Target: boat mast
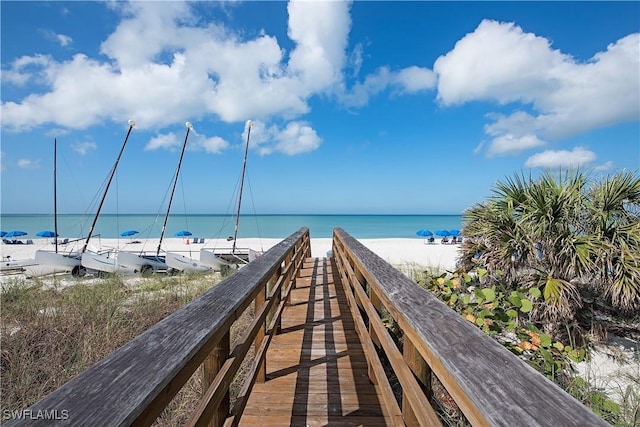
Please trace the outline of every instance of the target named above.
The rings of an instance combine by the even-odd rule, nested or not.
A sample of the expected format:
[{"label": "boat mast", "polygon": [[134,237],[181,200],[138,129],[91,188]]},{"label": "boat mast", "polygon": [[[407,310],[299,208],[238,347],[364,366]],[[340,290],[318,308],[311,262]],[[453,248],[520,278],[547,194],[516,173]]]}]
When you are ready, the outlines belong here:
[{"label": "boat mast", "polygon": [[136,123],[132,120],[128,120],[129,128],[126,136],[116,160],[111,170],[106,186],[93,221],[86,240],[82,249],[81,253],[85,253],[89,242],[98,219],[101,209],[106,197],[107,193],[121,157],[127,142],[130,134]]},{"label": "boat mast", "polygon": [[244,179],[246,168],[247,159],[249,146],[249,141],[252,124],[250,120],[247,123],[247,135],[245,151],[244,155],[243,166],[241,176],[241,180],[239,192],[238,203],[234,233],[233,244],[232,249],[232,253],[235,253],[238,230],[239,226],[239,222],[243,189]]},{"label": "boat mast", "polygon": [[182,148],[181,154],[179,160],[174,177],[173,185],[164,221],[161,232],[159,243],[157,249],[156,255],[159,255],[161,248],[161,244],[164,236],[172,202],[182,162],[189,134],[190,131],[193,127],[191,123],[187,121],[185,124],[187,130]]},{"label": "boat mast", "polygon": [[57,165],[57,140],[58,139],[54,138],[54,154],[53,158],[54,162],[53,172],[54,176],[53,178],[54,192],[54,233],[55,253],[58,253],[58,234],[57,211],[57,173],[56,169]]}]

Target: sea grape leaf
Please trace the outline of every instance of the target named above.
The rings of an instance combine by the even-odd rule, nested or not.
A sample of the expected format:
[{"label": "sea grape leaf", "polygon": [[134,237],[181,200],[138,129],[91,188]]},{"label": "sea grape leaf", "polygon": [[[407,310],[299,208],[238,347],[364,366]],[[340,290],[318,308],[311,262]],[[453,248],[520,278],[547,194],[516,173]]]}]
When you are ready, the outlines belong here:
[{"label": "sea grape leaf", "polygon": [[496,296],[494,290],[490,288],[486,288],[481,290],[484,295],[484,297],[487,302],[491,302],[494,301]]},{"label": "sea grape leaf", "polygon": [[532,309],[532,302],[529,300],[525,298],[523,298],[519,301],[521,301],[521,305],[520,310],[521,312],[526,313],[530,312]]}]

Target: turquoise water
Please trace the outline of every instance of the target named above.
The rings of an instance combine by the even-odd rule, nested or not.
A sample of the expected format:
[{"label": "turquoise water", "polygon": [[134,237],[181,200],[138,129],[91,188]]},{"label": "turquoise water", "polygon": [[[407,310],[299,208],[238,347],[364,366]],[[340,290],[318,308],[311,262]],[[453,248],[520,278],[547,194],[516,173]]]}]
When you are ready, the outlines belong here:
[{"label": "turquoise water", "polygon": [[[462,215],[242,215],[239,227],[238,237],[284,238],[304,226],[309,227],[312,238],[331,237],[333,228],[340,227],[356,238],[417,238],[416,231],[420,229],[428,229],[432,231],[439,229],[462,229]],[[164,217],[152,215],[126,215],[102,214],[99,219],[92,234],[107,238],[118,238],[123,231],[134,230],[140,232],[135,238],[155,238],[160,237]],[[195,236],[212,238],[232,236],[235,218],[224,215],[176,215],[170,217],[166,228],[165,237],[171,237],[180,230],[188,230]],[[2,214],[0,218],[0,228],[4,231],[22,230],[29,234],[23,238],[35,238],[38,231],[54,229],[54,215],[30,215]],[[94,217],[64,214],[58,216],[58,232],[61,237],[86,237]]]}]

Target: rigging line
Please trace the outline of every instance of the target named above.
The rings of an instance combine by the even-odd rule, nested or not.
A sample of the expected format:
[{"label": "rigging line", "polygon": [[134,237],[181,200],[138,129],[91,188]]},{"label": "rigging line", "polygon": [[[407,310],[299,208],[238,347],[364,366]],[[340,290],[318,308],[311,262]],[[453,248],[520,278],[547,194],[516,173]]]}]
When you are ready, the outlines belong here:
[{"label": "rigging line", "polygon": [[231,223],[233,216],[231,212],[232,208],[235,204],[237,192],[239,187],[240,179],[237,179],[235,187],[231,197],[229,200],[226,211],[224,213],[221,223],[220,227],[217,232],[212,236],[216,238],[213,249],[217,249],[219,241],[226,227]]},{"label": "rigging line", "polygon": [[256,223],[256,227],[258,234],[258,238],[260,246],[261,252],[265,253],[264,252],[263,244],[262,242],[260,229],[257,214],[257,210],[256,212],[255,206],[252,189],[251,182],[249,175],[247,173],[247,183],[249,188],[249,192],[252,206],[253,207],[254,217]]},{"label": "rigging line", "polygon": [[101,199],[95,216],[90,229],[86,240],[83,246],[81,253],[83,254],[85,253],[98,218],[109,188],[112,179],[125,147],[132,130],[135,124],[132,120],[129,120],[129,128],[127,134],[120,150],[117,158],[111,170],[108,182],[103,195]]},{"label": "rigging line", "polygon": [[115,188],[116,214],[116,231],[117,237],[116,236],[117,242],[116,246],[119,251],[120,247],[120,236],[119,229],[120,231],[119,212],[119,173],[116,172],[115,179],[116,180],[115,184]]},{"label": "rigging line", "polygon": [[173,184],[171,193],[168,204],[167,210],[164,221],[159,242],[157,250],[156,255],[159,255],[162,241],[164,236],[169,215],[172,202],[179,176],[179,174],[186,146],[190,130],[191,130],[192,126],[190,122],[185,123],[187,130],[180,157],[176,170],[175,175],[173,180]]},{"label": "rigging line", "polygon": [[234,232],[234,237],[232,249],[232,253],[235,253],[239,223],[240,214],[242,198],[244,180],[248,155],[250,139],[250,135],[252,126],[252,122],[249,120],[247,123],[247,133],[246,144],[243,161],[243,165],[242,169],[240,187],[238,201],[238,205],[235,225]]},{"label": "rigging line", "polygon": [[58,230],[57,207],[57,140],[58,139],[54,138],[54,166],[53,170],[54,200],[54,233],[55,253],[58,253]]},{"label": "rigging line", "polygon": [[180,182],[182,195],[183,203],[183,214],[184,222],[186,230],[189,230],[188,216],[186,206],[186,193],[184,187],[184,181],[180,175]]}]

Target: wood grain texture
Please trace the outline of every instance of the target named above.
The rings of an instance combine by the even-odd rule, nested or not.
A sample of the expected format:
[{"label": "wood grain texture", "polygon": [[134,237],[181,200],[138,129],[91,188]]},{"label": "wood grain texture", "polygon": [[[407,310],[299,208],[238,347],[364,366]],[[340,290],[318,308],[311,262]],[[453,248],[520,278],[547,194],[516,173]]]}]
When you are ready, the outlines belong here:
[{"label": "wood grain texture", "polygon": [[337,227],[334,231],[334,249],[337,242],[347,247],[355,269],[359,270],[403,331],[406,339],[411,340],[414,346],[444,385],[473,425],[510,426],[518,425],[535,426],[607,426],[608,424],[579,402],[467,321],[436,298],[379,257],[343,230]]},{"label": "wood grain texture", "polygon": [[262,384],[255,384],[239,422],[239,426],[283,426],[287,425],[314,426],[378,426],[403,425],[402,420],[389,415],[382,403],[379,390],[370,381],[367,374],[367,362],[354,325],[344,292],[336,283],[339,279],[334,274],[334,267],[329,259],[307,259],[301,270],[290,296],[290,304],[285,307],[280,333],[273,338],[266,355],[267,381]]}]

